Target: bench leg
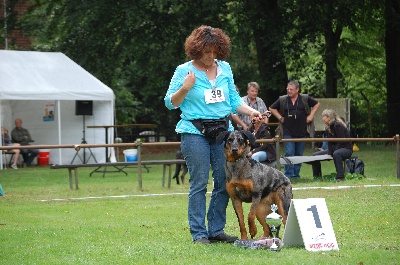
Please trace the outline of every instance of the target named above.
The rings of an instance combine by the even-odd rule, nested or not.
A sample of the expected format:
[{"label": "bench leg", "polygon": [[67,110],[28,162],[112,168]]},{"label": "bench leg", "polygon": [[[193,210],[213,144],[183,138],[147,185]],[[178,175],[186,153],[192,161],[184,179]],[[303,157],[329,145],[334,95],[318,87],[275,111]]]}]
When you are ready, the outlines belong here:
[{"label": "bench leg", "polygon": [[72,176],[72,168],[68,168],[69,175],[69,179],[70,189],[72,190],[73,189]]},{"label": "bench leg", "polygon": [[166,168],[167,164],[163,164],[163,168],[162,179],[162,187],[166,186],[165,185],[165,178]]},{"label": "bench leg", "polygon": [[171,170],[171,164],[163,164],[163,168],[162,181],[162,187],[165,187],[165,181],[166,169],[167,165],[169,167],[168,184],[168,188],[172,187],[171,186],[172,171]]},{"label": "bench leg", "polygon": [[78,169],[76,168],[68,168],[69,174],[69,179],[70,189],[73,189],[73,184],[72,173],[72,169],[74,172],[75,182],[75,186],[77,190],[78,188]]},{"label": "bench leg", "polygon": [[[169,171],[168,182],[168,188],[172,187],[171,186],[171,176],[172,178],[171,173],[171,169],[172,165],[170,163],[169,167]],[[178,175],[177,177],[179,177]]]},{"label": "bench leg", "polygon": [[75,182],[76,190],[78,190],[78,168],[76,168],[74,169],[75,173]]}]

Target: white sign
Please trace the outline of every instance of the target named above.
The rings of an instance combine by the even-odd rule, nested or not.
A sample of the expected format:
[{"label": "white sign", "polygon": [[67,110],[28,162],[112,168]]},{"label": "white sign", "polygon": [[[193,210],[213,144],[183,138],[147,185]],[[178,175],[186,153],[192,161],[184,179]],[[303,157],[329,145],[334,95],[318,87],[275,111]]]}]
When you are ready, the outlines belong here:
[{"label": "white sign", "polygon": [[204,92],[206,104],[221,102],[225,101],[225,97],[222,89],[213,87],[212,89],[208,89],[204,90]]},{"label": "white sign", "polygon": [[305,246],[306,250],[312,251],[316,251],[339,250],[331,221],[326,204],[325,199],[323,198],[310,198],[308,199],[292,199],[289,211],[284,234],[283,239],[284,246]]}]

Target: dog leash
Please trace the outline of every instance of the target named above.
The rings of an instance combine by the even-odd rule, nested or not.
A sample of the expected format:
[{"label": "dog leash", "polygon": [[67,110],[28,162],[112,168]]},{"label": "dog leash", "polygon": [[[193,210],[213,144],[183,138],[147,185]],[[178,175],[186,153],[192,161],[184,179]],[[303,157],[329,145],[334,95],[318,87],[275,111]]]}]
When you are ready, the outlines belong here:
[{"label": "dog leash", "polygon": [[[251,122],[254,127],[253,135],[256,135],[257,132],[261,126],[263,122],[263,120],[260,120],[256,118],[253,118]],[[271,115],[271,112],[269,111],[267,111],[262,114],[263,119],[264,118],[267,117],[268,119]]]}]

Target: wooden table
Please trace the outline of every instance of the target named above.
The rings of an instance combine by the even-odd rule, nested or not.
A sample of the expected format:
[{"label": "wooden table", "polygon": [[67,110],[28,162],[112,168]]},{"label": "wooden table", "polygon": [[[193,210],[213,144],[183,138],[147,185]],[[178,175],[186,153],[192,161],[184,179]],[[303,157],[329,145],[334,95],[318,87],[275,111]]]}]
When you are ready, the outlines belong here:
[{"label": "wooden table", "polygon": [[[157,128],[158,125],[156,124],[121,124],[119,125],[103,125],[87,126],[87,128],[104,128],[105,130],[105,143],[108,144],[108,129],[111,128],[131,127],[146,128]],[[108,153],[108,149],[106,146],[105,151],[106,149],[105,155],[106,153],[106,162],[109,162]]]},{"label": "wooden table", "polygon": [[[105,130],[105,144],[108,144],[108,129],[110,128],[129,127],[148,128],[157,128],[158,124],[122,124],[118,125],[99,125],[87,126],[87,128],[104,128]],[[121,168],[120,168],[113,166],[117,169],[115,170],[107,171],[107,166],[105,166],[104,170],[99,170],[99,169],[104,166],[100,166],[91,172],[90,175],[93,173],[100,172],[98,173],[103,173],[103,177],[107,172],[122,172],[126,174],[127,176],[127,173]],[[108,147],[105,147],[105,150],[106,162],[111,162],[109,161],[108,152]]]}]

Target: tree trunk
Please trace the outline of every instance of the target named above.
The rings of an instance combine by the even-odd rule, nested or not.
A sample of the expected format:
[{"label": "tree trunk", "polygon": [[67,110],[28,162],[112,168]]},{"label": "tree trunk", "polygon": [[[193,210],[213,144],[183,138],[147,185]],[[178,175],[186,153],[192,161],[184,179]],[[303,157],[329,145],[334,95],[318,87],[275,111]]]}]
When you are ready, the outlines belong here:
[{"label": "tree trunk", "polygon": [[331,26],[326,28],[324,35],[325,39],[325,56],[324,61],[325,59],[326,73],[326,98],[337,98],[337,83],[340,76],[341,75],[337,67],[338,53],[338,46],[340,38],[342,31],[342,27],[337,24],[336,32],[332,30]]},{"label": "tree trunk", "polygon": [[[367,104],[368,118],[368,125],[370,134],[369,137],[373,138],[374,136],[373,137],[372,122],[372,116],[371,105],[370,101],[366,95],[361,90],[360,93],[362,97],[363,97]],[[374,145],[374,142],[373,143]]]},{"label": "tree trunk", "polygon": [[386,7],[385,11],[386,21],[386,34],[385,38],[386,54],[386,72],[387,94],[387,103],[388,125],[388,133],[390,137],[400,133],[400,123],[399,119],[400,107],[400,45],[400,0],[386,0]]},{"label": "tree trunk", "polygon": [[280,8],[276,0],[267,1],[253,0],[255,1],[246,1],[245,8],[248,12],[249,19],[254,20],[255,21],[251,24],[255,40],[257,52],[259,68],[261,79],[260,85],[262,94],[268,96],[263,98],[267,107],[277,100],[279,96],[286,93],[286,87],[288,80],[284,55],[282,48],[284,46],[282,42],[285,33],[282,29],[283,21]]}]

